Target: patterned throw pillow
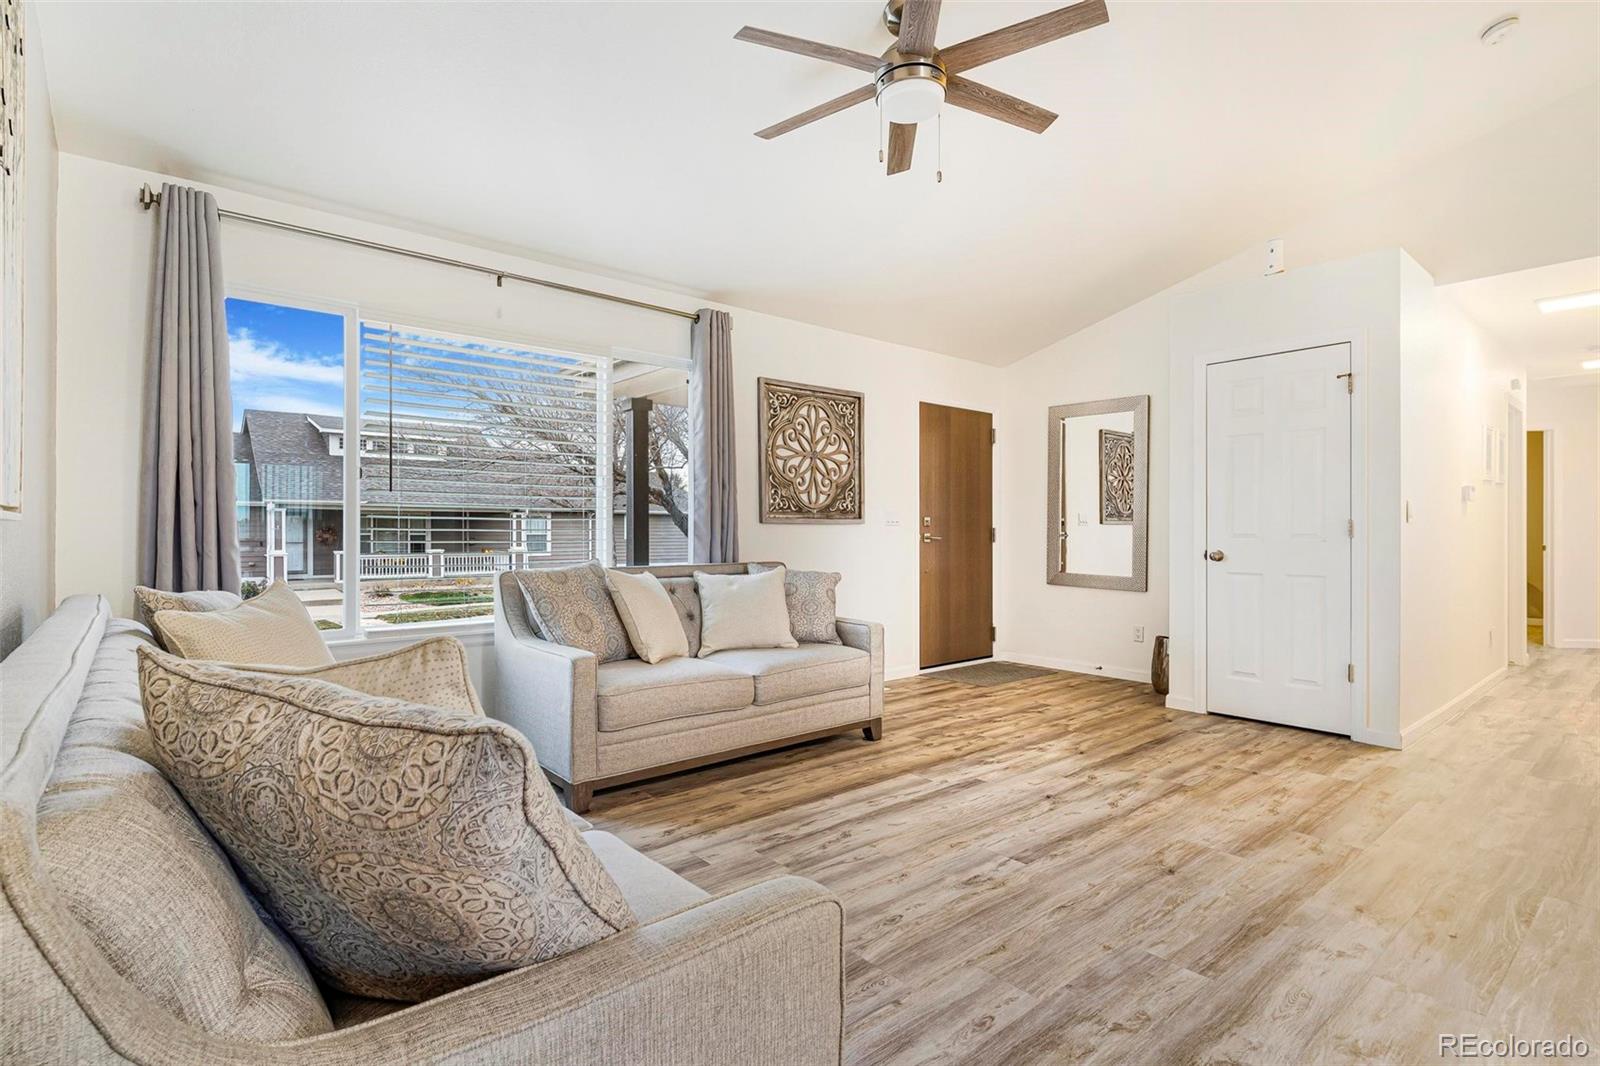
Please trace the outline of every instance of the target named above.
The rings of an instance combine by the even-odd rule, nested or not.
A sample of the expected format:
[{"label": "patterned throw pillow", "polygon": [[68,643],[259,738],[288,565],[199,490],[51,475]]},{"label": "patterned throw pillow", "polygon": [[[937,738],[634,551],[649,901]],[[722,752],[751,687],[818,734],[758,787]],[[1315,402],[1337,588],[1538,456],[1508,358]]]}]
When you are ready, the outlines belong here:
[{"label": "patterned throw pillow", "polygon": [[153,619],[156,612],[167,610],[201,612],[232,609],[242,602],[240,595],[225,591],[199,591],[184,593],[169,592],[145,586],[134,586],[135,619],[148,629],[154,630]]},{"label": "patterned throw pillow", "polygon": [[517,571],[516,577],[525,597],[529,614],[547,640],[589,651],[602,663],[627,659],[633,656],[633,649],[605,581],[605,570],[597,563],[592,562],[570,567]]},{"label": "patterned throw pillow", "polygon": [[407,700],[433,707],[479,715],[484,713],[472,683],[465,648],[458,639],[448,637],[434,637],[391,651],[319,667],[286,667],[243,664],[217,664],[226,668],[284,677],[304,678],[328,682],[371,696]]},{"label": "patterned throw pillow", "polygon": [[228,852],[258,899],[329,984],[356,995],[403,1000],[427,999],[485,977],[562,955],[637,924],[617,885],[563,814],[528,744],[515,729],[482,716],[364,695],[321,680],[247,672],[186,660],[146,647],[140,649],[139,674],[145,716],[160,767]]},{"label": "patterned throw pillow", "polygon": [[165,648],[188,659],[298,667],[332,666],[334,660],[304,604],[286,582],[276,582],[257,596],[230,609],[203,612],[159,611],[154,615],[154,629]]},{"label": "patterned throw pillow", "polygon": [[[842,576],[836,572],[802,571],[788,569],[786,573],[785,590],[791,628],[796,640],[802,643],[842,644],[836,625],[836,588]],[[760,563],[750,563],[749,569],[752,574],[780,568]]]}]

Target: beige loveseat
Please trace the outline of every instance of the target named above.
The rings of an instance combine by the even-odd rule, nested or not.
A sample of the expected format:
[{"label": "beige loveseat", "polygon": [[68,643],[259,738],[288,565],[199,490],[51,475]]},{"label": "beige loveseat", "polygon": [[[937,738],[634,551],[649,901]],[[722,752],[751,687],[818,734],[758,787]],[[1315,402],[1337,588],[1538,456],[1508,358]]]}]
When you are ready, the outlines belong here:
[{"label": "beige loveseat", "polygon": [[600,664],[592,653],[546,640],[528,614],[525,597],[514,573],[500,574],[495,585],[495,657],[497,680],[489,714],[518,728],[529,738],[543,767],[575,813],[587,811],[593,791],[829,735],[861,730],[869,741],[881,738],[884,682],[882,626],[876,623],[838,618],[839,644],[802,644],[796,648],[728,650],[700,658],[700,606],[693,573],[746,573],[748,563],[623,568],[656,574],[671,595],[689,643],[689,656],[651,664],[635,658]]},{"label": "beige loveseat", "polygon": [[572,818],[620,886],[641,925],[568,954],[412,1006],[323,992],[277,926],[261,915],[221,849],[149,759],[153,750],[140,707],[134,657],[148,633],[134,622],[113,618],[103,597],[72,597],[0,666],[0,888],[0,1062],[22,1066],[46,1063],[251,1064],[536,1063],[838,1063],[842,1026],[842,914],[838,902],[809,880],[782,877],[717,899],[577,817]]}]

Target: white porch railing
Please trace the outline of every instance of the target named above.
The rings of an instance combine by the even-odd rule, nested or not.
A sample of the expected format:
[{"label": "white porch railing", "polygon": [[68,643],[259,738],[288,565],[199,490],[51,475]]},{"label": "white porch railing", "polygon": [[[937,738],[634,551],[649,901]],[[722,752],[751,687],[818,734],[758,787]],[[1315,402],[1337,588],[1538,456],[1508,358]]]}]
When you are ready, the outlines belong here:
[{"label": "white porch railing", "polygon": [[[548,560],[548,554],[517,550],[482,552],[446,552],[440,549],[417,553],[378,553],[361,555],[359,561],[359,579],[441,578],[488,574],[534,566],[537,560]],[[333,552],[335,564],[335,582],[342,584],[345,578],[345,551],[337,550]]]}]

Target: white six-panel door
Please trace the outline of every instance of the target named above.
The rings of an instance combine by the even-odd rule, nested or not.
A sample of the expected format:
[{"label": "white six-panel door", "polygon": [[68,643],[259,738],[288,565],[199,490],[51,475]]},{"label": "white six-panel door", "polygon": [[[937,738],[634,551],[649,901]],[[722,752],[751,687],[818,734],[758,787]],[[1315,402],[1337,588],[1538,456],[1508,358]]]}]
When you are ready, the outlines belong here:
[{"label": "white six-panel door", "polygon": [[1208,711],[1345,734],[1350,732],[1351,595],[1350,402],[1346,376],[1350,369],[1350,345],[1338,344],[1209,365],[1207,372],[1206,543],[1206,698]]}]

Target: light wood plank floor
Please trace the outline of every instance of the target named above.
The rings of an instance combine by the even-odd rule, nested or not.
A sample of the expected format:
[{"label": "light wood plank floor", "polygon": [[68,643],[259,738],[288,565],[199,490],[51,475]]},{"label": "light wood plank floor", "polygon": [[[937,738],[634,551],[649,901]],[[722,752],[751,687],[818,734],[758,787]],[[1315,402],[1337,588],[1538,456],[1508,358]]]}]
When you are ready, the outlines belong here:
[{"label": "light wood plank floor", "polygon": [[1585,1037],[1600,1056],[1600,652],[1534,650],[1534,662],[1403,753],[1312,733],[1162,709],[1146,686],[1065,673],[984,689],[923,677],[890,684],[882,743],[840,738],[600,795],[591,818],[713,893],[789,872],[811,877],[838,893],[847,907],[847,1060],[854,1063],[991,1062],[1439,1062],[1437,1033]]}]

